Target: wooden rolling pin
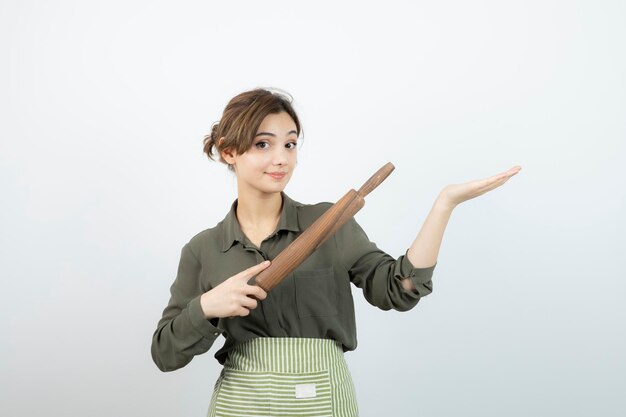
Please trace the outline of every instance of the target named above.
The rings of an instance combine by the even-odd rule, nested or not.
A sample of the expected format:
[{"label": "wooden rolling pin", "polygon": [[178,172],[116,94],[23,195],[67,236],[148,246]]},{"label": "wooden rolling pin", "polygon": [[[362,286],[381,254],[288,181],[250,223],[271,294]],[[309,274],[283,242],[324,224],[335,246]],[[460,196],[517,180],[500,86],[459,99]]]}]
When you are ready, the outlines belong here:
[{"label": "wooden rolling pin", "polygon": [[382,167],[369,179],[363,185],[358,191],[351,189],[339,200],[335,203],[277,256],[269,267],[256,276],[254,283],[266,291],[270,291],[277,285],[290,273],[294,270],[320,246],[325,242],[364,206],[364,197],[384,181],[396,167],[390,162]]}]

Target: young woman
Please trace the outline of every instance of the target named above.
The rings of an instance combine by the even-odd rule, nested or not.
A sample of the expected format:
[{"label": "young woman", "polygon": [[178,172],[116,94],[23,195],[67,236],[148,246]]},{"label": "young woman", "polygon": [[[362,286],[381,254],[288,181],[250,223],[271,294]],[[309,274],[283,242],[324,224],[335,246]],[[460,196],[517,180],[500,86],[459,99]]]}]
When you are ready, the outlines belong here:
[{"label": "young woman", "polygon": [[237,95],[228,103],[221,119],[204,140],[204,150],[211,160],[216,156],[237,176],[238,196],[225,218],[214,227],[198,233],[183,247],[176,279],[171,287],[171,297],[153,336],[151,352],[156,365],[164,372],[184,367],[194,356],[207,352],[220,334],[226,338],[225,345],[214,355],[224,367],[215,385],[208,416],[358,416],[354,387],[342,353],[356,348],[356,329],[351,284],[361,288],[368,302],[382,309],[409,310],[432,291],[432,277],[445,228],[453,209],[462,202],[483,194],[501,185],[522,169],[517,166],[490,178],[446,186],[442,189],[416,238],[405,254],[396,259],[375,247],[355,220],[351,220],[269,293],[249,282],[304,230],[333,204],[302,204],[289,198],[283,191],[296,167],[300,123],[288,97],[268,90],[257,89]]}]

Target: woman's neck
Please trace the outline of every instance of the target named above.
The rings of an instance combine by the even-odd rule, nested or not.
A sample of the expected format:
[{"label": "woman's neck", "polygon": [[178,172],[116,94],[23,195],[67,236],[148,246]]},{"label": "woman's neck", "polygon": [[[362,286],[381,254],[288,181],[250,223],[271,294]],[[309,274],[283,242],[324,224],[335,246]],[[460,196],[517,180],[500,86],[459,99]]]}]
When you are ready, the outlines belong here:
[{"label": "woman's neck", "polygon": [[243,230],[253,230],[274,229],[278,223],[280,217],[283,202],[281,193],[280,192],[268,194],[257,193],[253,194],[247,193],[239,193],[236,211],[237,218]]}]

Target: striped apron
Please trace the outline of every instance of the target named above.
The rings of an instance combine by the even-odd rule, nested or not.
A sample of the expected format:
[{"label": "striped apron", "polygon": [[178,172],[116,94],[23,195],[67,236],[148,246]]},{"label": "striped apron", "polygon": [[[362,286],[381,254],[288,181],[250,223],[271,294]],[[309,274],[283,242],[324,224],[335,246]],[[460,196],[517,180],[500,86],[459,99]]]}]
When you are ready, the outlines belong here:
[{"label": "striped apron", "polygon": [[207,417],[267,417],[272,416],[295,417],[358,417],[358,412],[354,386],[340,344],[330,339],[298,338],[262,338],[250,339],[231,350],[215,386]]}]

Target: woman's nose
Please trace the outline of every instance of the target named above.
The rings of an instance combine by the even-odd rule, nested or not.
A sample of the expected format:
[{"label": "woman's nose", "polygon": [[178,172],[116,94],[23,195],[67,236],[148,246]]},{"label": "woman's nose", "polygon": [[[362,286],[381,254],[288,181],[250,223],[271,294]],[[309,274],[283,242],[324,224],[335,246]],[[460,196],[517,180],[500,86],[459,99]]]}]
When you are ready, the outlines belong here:
[{"label": "woman's nose", "polygon": [[288,159],[288,155],[287,154],[288,150],[283,148],[278,148],[273,154],[273,163],[276,165],[282,165],[286,164]]}]

